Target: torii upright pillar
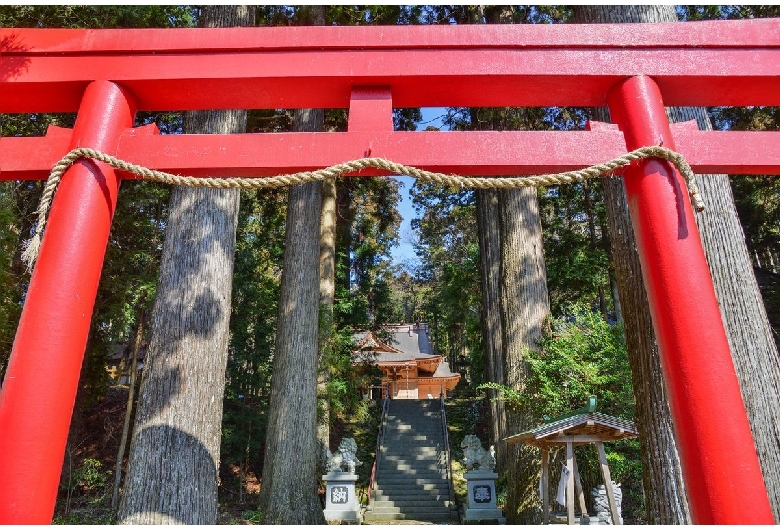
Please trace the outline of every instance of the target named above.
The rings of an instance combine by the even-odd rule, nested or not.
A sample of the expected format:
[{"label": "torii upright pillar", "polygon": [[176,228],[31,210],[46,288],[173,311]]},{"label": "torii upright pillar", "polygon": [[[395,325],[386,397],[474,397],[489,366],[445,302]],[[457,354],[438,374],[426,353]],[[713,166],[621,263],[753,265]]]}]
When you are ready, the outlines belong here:
[{"label": "torii upright pillar", "polygon": [[[625,185],[665,381],[694,524],[775,524],[770,506],[712,281],[684,181],[672,165],[652,158],[633,166],[625,171]],[[655,82],[647,76],[636,76],[619,83],[607,95],[613,121],[623,130],[628,150],[659,144],[675,149],[660,90]]]},{"label": "torii upright pillar", "polygon": [[[0,524],[50,524],[53,516],[69,427],[114,209],[116,204],[120,178],[112,168],[99,162],[81,160],[66,172],[52,206],[45,236],[27,294],[0,397],[0,520]],[[116,152],[119,135],[133,124],[135,105],[132,97],[116,84],[106,81],[94,81],[86,88],[73,132],[71,147],[88,146],[110,153]]]}]

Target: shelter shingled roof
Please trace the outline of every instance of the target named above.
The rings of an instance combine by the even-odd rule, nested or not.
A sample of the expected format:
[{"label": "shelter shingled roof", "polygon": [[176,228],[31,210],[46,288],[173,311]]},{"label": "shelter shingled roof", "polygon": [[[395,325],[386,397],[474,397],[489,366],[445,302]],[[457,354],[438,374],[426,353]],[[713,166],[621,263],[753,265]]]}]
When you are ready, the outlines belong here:
[{"label": "shelter shingled roof", "polygon": [[596,399],[591,395],[588,406],[561,416],[552,419],[539,427],[505,438],[506,442],[510,445],[521,443],[532,445],[564,444],[568,441],[572,441],[576,444],[591,443],[595,441],[615,441],[639,436],[634,422],[596,412],[595,407]]}]

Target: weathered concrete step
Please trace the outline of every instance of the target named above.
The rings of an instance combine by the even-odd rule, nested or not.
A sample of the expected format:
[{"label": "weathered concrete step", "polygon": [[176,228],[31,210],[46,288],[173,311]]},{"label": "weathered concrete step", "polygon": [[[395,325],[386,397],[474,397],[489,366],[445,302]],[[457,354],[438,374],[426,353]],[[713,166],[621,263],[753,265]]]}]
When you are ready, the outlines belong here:
[{"label": "weathered concrete step", "polygon": [[429,522],[438,521],[457,521],[457,515],[452,510],[448,509],[446,511],[426,512],[420,512],[411,514],[403,513],[374,513],[367,510],[364,515],[364,521],[389,521],[400,520],[423,521]]},{"label": "weathered concrete step", "polygon": [[410,487],[432,485],[438,487],[448,487],[448,481],[440,477],[436,478],[403,478],[387,477],[377,481],[383,488],[388,486],[405,485]]},{"label": "weathered concrete step", "polygon": [[442,452],[437,449],[430,447],[421,451],[408,452],[408,453],[397,451],[388,447],[380,451],[382,454],[382,461],[388,460],[394,462],[403,460],[405,462],[416,462],[422,460],[431,460],[439,456]]},{"label": "weathered concrete step", "polygon": [[450,513],[450,506],[444,506],[443,503],[438,506],[413,506],[401,507],[395,506],[379,507],[375,506],[371,509],[373,513],[403,513],[407,515],[425,513]]},{"label": "weathered concrete step", "polygon": [[448,488],[436,488],[422,491],[405,488],[394,489],[392,488],[386,488],[379,491],[372,492],[373,500],[393,501],[398,500],[431,500],[442,501],[450,499],[450,494]]},{"label": "weathered concrete step", "polygon": [[434,459],[428,460],[417,460],[410,462],[406,462],[402,460],[379,460],[379,471],[392,471],[396,473],[408,473],[413,476],[416,473],[430,473],[433,471],[445,471],[447,466],[442,460]]},{"label": "weathered concrete step", "polygon": [[392,484],[378,485],[374,491],[374,495],[381,496],[385,495],[393,497],[401,495],[449,495],[449,484],[445,482],[444,484],[439,483],[435,484]]},{"label": "weathered concrete step", "polygon": [[381,449],[383,452],[392,451],[406,451],[409,455],[435,451],[439,451],[443,446],[443,442],[433,440],[424,444],[425,440],[414,440],[400,439],[396,440],[388,439],[383,439],[383,445]]},{"label": "weathered concrete step", "polygon": [[423,457],[420,459],[432,459],[445,452],[434,447],[427,447],[420,449],[416,448],[392,447],[381,448],[380,452],[381,458],[388,457],[404,458],[415,457]]},{"label": "weathered concrete step", "polygon": [[440,472],[434,472],[430,473],[418,473],[413,475],[397,473],[378,473],[376,480],[379,484],[385,485],[396,484],[412,484],[412,481],[433,482],[441,482],[442,480],[446,482],[446,475]]},{"label": "weathered concrete step", "polygon": [[387,441],[406,442],[410,443],[414,441],[417,442],[433,441],[435,443],[444,438],[440,435],[436,436],[432,436],[424,434],[413,434],[411,430],[407,433],[397,434],[387,431],[383,438],[383,443],[386,443]]},{"label": "weathered concrete step", "polygon": [[380,472],[401,473],[410,473],[413,475],[418,475],[421,473],[441,473],[442,469],[441,462],[433,461],[428,462],[418,461],[411,464],[406,464],[399,461],[386,460],[382,460],[379,465]]},{"label": "weathered concrete step", "polygon": [[435,508],[444,507],[450,507],[453,503],[448,499],[444,500],[430,499],[394,499],[392,500],[374,500],[372,504],[373,508],[375,511],[381,508],[414,508],[431,507]]}]

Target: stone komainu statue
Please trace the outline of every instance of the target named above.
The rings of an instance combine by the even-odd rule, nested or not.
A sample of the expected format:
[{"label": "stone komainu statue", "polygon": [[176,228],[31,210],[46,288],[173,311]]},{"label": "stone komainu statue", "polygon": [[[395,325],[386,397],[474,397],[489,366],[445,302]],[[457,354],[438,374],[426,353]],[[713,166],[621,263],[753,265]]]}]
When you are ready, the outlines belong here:
[{"label": "stone komainu statue", "polygon": [[481,442],[476,435],[466,435],[461,445],[464,453],[464,463],[467,470],[493,471],[496,463],[492,450],[489,452],[482,448]]},{"label": "stone komainu statue", "polygon": [[328,459],[328,472],[339,471],[347,471],[351,474],[355,474],[355,467],[363,464],[358,459],[356,455],[357,449],[357,444],[353,438],[344,438],[341,442],[335,454],[329,454]]}]

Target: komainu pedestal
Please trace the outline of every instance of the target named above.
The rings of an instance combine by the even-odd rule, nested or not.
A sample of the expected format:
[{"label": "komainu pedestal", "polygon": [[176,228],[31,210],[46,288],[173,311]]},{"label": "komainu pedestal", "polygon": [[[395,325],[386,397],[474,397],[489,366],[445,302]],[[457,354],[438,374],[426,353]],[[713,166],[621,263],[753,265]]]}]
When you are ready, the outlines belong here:
[{"label": "komainu pedestal", "polygon": [[361,507],[356,496],[355,485],[358,475],[335,470],[321,477],[326,484],[326,506],[324,512],[325,520],[330,521],[355,522],[361,522]]},{"label": "komainu pedestal", "polygon": [[502,524],[506,523],[501,510],[496,507],[496,494],[495,481],[499,474],[489,471],[484,471],[477,470],[464,473],[464,477],[467,481],[468,499],[464,523],[489,520],[495,520]]}]

